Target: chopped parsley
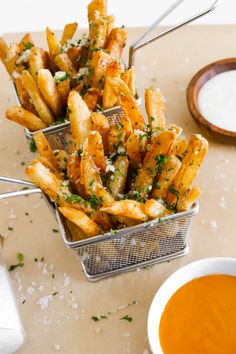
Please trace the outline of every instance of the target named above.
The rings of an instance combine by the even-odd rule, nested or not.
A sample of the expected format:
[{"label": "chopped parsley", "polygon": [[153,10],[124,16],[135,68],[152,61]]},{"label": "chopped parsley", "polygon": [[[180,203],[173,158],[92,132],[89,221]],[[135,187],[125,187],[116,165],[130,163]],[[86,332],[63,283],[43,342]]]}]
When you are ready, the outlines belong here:
[{"label": "chopped parsley", "polygon": [[25,42],[27,43],[24,43],[24,51],[29,50],[33,47],[33,44],[29,42]]},{"label": "chopped parsley", "polygon": [[179,197],[179,190],[178,192],[175,188],[171,187],[169,189],[170,193],[171,193],[177,197]]},{"label": "chopped parsley", "polygon": [[78,195],[74,194],[70,194],[72,195],[66,197],[66,201],[72,204],[74,204],[78,202],[83,204],[86,201],[83,198]]},{"label": "chopped parsley", "polygon": [[79,157],[80,157],[83,151],[81,148],[79,149],[78,149],[77,153]]},{"label": "chopped parsley", "polygon": [[36,144],[34,140],[31,140],[29,144],[29,150],[33,153],[37,151],[37,149]]},{"label": "chopped parsley", "polygon": [[25,166],[25,162],[23,161],[21,161],[21,166]]},{"label": "chopped parsley", "polygon": [[13,227],[9,226],[8,229],[9,231],[13,231]]},{"label": "chopped parsley", "polygon": [[89,197],[89,201],[93,209],[97,209],[98,207],[99,202],[98,198],[94,195],[92,195]]},{"label": "chopped parsley", "polygon": [[168,160],[168,156],[162,155],[163,154],[156,156],[155,159],[157,161],[156,166],[157,164],[157,172],[160,173],[162,171],[165,164]]},{"label": "chopped parsley", "polygon": [[107,316],[105,315],[100,315],[102,316],[97,317],[99,316],[92,316],[91,319],[96,322],[97,322],[103,319],[107,319]]},{"label": "chopped parsley", "polygon": [[155,188],[159,190],[161,189],[161,184],[159,182],[155,182],[154,185]]},{"label": "chopped parsley", "polygon": [[126,315],[121,318],[119,319],[121,320],[125,320],[131,323],[133,320],[133,318],[131,316],[127,315]]},{"label": "chopped parsley", "polygon": [[52,296],[55,296],[59,294],[60,293],[56,291],[52,293]]},{"label": "chopped parsley", "polygon": [[57,229],[53,229],[51,230],[55,233],[58,233],[60,231]]},{"label": "chopped parsley", "polygon": [[8,269],[10,271],[14,271],[16,268],[21,267],[21,269],[24,265],[23,260],[24,262],[24,255],[21,253],[17,253],[17,257],[18,263],[16,264],[10,265]]},{"label": "chopped parsley", "polygon": [[104,112],[103,107],[99,104],[96,105],[96,106],[99,111]]}]

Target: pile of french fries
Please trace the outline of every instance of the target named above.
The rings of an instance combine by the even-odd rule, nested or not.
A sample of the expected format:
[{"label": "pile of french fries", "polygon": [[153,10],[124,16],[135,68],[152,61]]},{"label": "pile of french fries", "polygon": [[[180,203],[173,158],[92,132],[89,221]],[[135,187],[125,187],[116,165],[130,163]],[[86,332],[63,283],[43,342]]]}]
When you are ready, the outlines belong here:
[{"label": "pile of french fries", "polygon": [[36,47],[29,33],[24,36],[19,43],[8,44],[4,39],[0,37],[0,58],[15,85],[21,105],[10,108],[6,113],[7,118],[20,124],[32,131],[40,130],[50,125],[63,123],[68,116],[67,103],[69,94],[72,90],[77,92],[82,96],[90,111],[94,111],[111,108],[117,105],[117,99],[110,86],[109,79],[114,77],[121,78],[126,82],[135,97],[134,74],[133,68],[126,70],[121,60],[122,51],[126,41],[126,28],[114,28],[114,16],[107,15],[107,0],[92,0],[88,7],[89,34],[75,39],[77,23],[70,23],[65,26],[60,41],[50,29],[46,28],[46,35],[48,50]]},{"label": "pile of french fries", "polygon": [[27,167],[26,172],[30,179],[58,204],[61,213],[77,230],[80,238],[90,237],[121,228],[135,225],[152,220],[162,218],[173,213],[189,210],[200,195],[200,188],[191,185],[208,150],[208,142],[200,135],[196,134],[192,135],[188,143],[181,137],[182,129],[174,124],[166,125],[166,107],[162,96],[159,90],[151,88],[145,91],[145,104],[148,122],[147,126],[137,105],[130,87],[119,77],[106,77],[107,82],[115,98],[124,111],[119,123],[109,123],[108,118],[100,112],[91,113],[85,101],[76,90],[70,91],[68,99],[68,108],[72,134],[72,138],[69,144],[69,153],[62,150],[53,151],[42,132],[35,133],[34,138],[40,156]]}]

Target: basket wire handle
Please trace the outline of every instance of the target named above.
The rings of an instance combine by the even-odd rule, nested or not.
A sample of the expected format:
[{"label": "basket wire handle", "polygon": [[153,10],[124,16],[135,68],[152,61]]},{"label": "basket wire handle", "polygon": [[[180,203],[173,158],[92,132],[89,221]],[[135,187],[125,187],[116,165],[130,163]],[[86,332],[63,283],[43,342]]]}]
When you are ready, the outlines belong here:
[{"label": "basket wire handle", "polygon": [[155,29],[157,25],[161,23],[163,19],[164,19],[178,7],[184,0],[177,0],[157,19],[154,22],[144,33],[131,44],[129,51],[129,68],[130,68],[134,65],[135,61],[135,54],[137,50],[172,32],[181,27],[207,14],[211,12],[219,5],[220,1],[221,0],[215,0],[212,5],[205,10],[202,11],[186,19],[164,31],[160,33],[149,39],[145,40],[144,39]]},{"label": "basket wire handle", "polygon": [[15,184],[23,185],[24,187],[28,187],[28,189],[25,189],[17,191],[12,192],[0,193],[0,200],[12,197],[16,197],[19,196],[32,194],[37,193],[42,193],[42,190],[36,187],[33,183],[23,180],[12,178],[7,177],[3,176],[0,176],[0,182],[10,183]]}]

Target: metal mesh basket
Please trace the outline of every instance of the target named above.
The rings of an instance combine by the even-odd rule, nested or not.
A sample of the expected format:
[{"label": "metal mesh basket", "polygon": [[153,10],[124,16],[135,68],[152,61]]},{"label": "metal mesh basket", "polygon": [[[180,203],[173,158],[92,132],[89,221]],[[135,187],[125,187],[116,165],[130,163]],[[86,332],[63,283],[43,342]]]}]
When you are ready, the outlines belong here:
[{"label": "metal mesh basket", "polygon": [[[66,246],[76,251],[80,258],[84,272],[88,279],[92,281],[98,280],[102,278],[159,262],[166,261],[184,255],[188,252],[187,238],[189,230],[191,218],[198,212],[199,207],[197,203],[193,206],[191,210],[171,215],[135,226],[100,235],[86,239],[81,239],[81,235],[77,235],[79,240],[74,241],[74,236],[71,225],[60,213],[56,204],[52,201],[38,188],[33,184],[29,182],[0,176],[0,181],[20,184],[28,187],[28,190],[22,190],[14,192],[0,194],[0,199],[41,192],[50,209],[57,220],[62,237]],[[143,41],[146,36],[168,15],[184,0],[176,0],[174,4],[151,25],[150,28],[133,43],[130,48],[130,53],[129,66],[131,67],[134,63],[134,56],[136,51],[155,40],[164,36],[178,28],[214,10],[219,1],[217,0],[206,10],[195,15],[164,31],[148,40]],[[63,149],[68,151],[71,139],[71,134],[69,122],[58,126],[52,126],[42,130],[43,131],[53,149]],[[108,117],[111,122],[119,122],[122,112],[120,106],[104,112]],[[26,130],[27,137],[32,138],[34,134]]]}]

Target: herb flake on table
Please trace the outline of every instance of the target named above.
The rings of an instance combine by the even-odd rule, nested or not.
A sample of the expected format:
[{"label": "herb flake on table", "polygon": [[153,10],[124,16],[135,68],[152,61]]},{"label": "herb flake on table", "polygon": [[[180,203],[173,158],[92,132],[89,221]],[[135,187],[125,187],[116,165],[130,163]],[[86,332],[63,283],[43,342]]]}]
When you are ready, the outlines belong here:
[{"label": "herb flake on table", "polygon": [[33,153],[37,151],[37,149],[36,144],[34,140],[31,140],[29,144],[29,150]]},{"label": "herb flake on table", "polygon": [[133,318],[131,316],[127,315],[126,315],[121,318],[119,319],[121,320],[125,320],[131,323],[133,320]]}]

